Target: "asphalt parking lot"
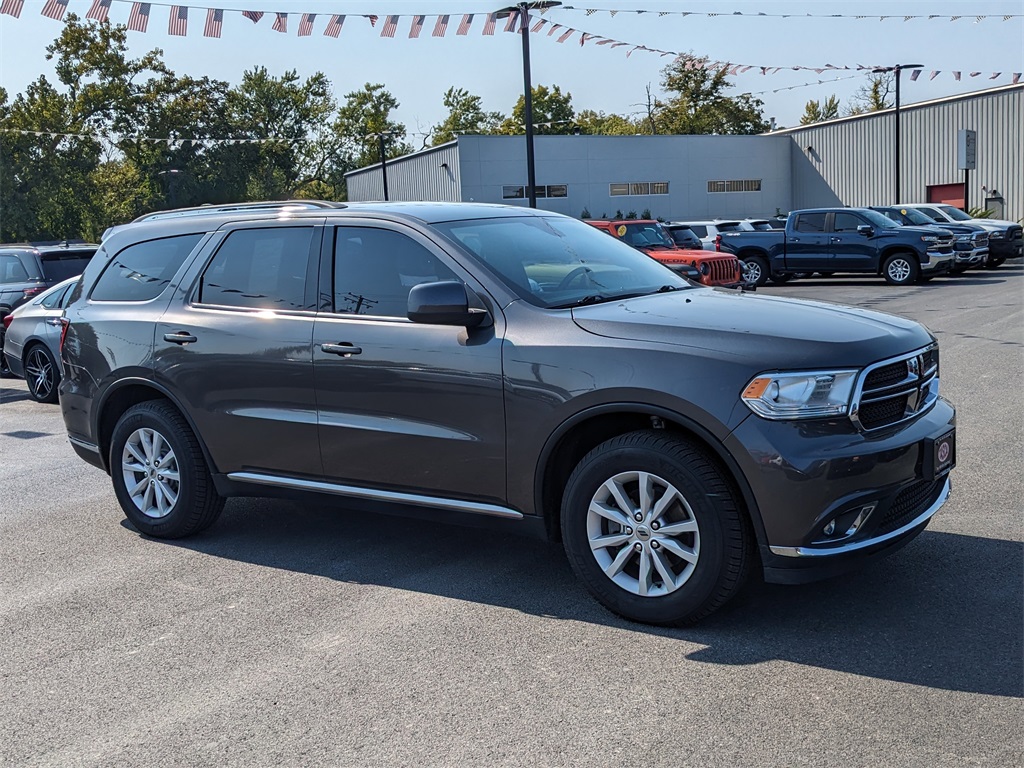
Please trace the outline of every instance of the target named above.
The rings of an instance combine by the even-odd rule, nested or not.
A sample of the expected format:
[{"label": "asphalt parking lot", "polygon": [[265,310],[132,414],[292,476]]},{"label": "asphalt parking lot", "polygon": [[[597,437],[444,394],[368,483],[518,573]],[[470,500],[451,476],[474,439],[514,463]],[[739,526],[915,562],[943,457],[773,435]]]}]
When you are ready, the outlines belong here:
[{"label": "asphalt parking lot", "polygon": [[484,531],[270,500],[231,500],[217,525],[197,537],[172,543],[143,538],[122,520],[107,477],[75,457],[65,437],[59,407],[34,404],[18,379],[0,383],[0,765],[371,766],[375,765],[730,766],[802,765],[1017,766],[1024,760],[1024,543],[1024,412],[1019,395],[1024,374],[1024,265],[1017,259],[1000,268],[913,287],[891,287],[876,279],[802,280],[762,292],[836,301],[904,315],[927,324],[942,344],[942,393],[958,406],[958,458],[952,498],[918,539],[892,557],[841,578],[804,587],[754,586],[696,629],[664,630],[628,623],[606,612],[577,584],[558,546]]}]

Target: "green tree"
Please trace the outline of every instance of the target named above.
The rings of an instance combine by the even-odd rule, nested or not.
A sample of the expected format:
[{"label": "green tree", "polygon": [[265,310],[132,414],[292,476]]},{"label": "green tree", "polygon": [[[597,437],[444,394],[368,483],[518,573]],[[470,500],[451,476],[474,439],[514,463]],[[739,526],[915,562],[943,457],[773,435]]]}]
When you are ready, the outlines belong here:
[{"label": "green tree", "polygon": [[583,110],[576,115],[575,124],[580,130],[580,134],[591,135],[632,135],[645,132],[642,125],[626,117],[615,114],[607,114],[602,111],[588,110]]},{"label": "green tree", "polygon": [[[548,87],[541,85],[532,88],[532,114],[535,134],[572,134],[575,122],[575,114],[572,104],[572,96],[569,92],[563,93],[558,85]],[[501,134],[512,135],[525,134],[525,98],[520,96],[513,109],[511,117],[504,120],[498,130]]]},{"label": "green tree", "polygon": [[839,101],[835,95],[832,95],[822,103],[816,100],[810,100],[806,103],[804,115],[800,118],[800,125],[807,125],[835,118],[839,116]]},{"label": "green tree", "polygon": [[708,66],[708,60],[679,57],[662,71],[662,85],[667,93],[666,98],[656,103],[655,118],[658,133],[681,134],[756,134],[766,132],[769,127],[762,114],[763,101],[746,94],[730,97],[723,92],[730,86],[725,68],[714,69]]},{"label": "green tree", "polygon": [[366,83],[362,89],[345,94],[345,102],[338,110],[333,130],[342,143],[340,152],[350,160],[354,167],[363,167],[380,162],[380,136],[384,137],[385,152],[388,158],[404,155],[413,150],[406,140],[407,131],[404,125],[391,119],[391,112],[399,107],[399,101],[381,84]]},{"label": "green tree", "polygon": [[884,72],[875,74],[863,85],[857,91],[851,98],[846,113],[848,115],[854,115],[883,110],[891,108],[895,102],[889,97],[893,94],[895,82],[893,72]]},{"label": "green tree", "polygon": [[435,146],[453,140],[457,135],[494,133],[506,117],[498,112],[488,112],[483,109],[481,97],[470,93],[464,89],[452,86],[445,92],[442,102],[448,111],[448,116],[431,130],[431,145]]}]

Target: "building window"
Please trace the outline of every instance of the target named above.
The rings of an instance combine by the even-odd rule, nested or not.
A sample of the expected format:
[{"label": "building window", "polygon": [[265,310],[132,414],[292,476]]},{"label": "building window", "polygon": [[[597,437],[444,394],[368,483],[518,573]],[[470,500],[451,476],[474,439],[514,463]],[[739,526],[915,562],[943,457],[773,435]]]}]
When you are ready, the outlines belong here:
[{"label": "building window", "polygon": [[746,180],[715,180],[707,182],[707,189],[708,193],[747,192],[761,192],[761,179],[748,179]]},{"label": "building window", "polygon": [[526,197],[525,186],[502,186],[502,195],[503,199],[523,199]]},{"label": "building window", "polygon": [[567,197],[567,185],[549,185],[547,188],[547,196],[551,198],[563,198]]},{"label": "building window", "polygon": [[[539,199],[542,198],[567,197],[567,185],[563,184],[556,185],[535,186],[535,197]],[[527,196],[525,186],[502,186],[502,195],[503,199],[525,199]]]},{"label": "building window", "polygon": [[661,195],[668,194],[669,188],[669,182],[634,182],[630,183],[611,183],[609,186],[609,192],[610,196],[642,195]]}]

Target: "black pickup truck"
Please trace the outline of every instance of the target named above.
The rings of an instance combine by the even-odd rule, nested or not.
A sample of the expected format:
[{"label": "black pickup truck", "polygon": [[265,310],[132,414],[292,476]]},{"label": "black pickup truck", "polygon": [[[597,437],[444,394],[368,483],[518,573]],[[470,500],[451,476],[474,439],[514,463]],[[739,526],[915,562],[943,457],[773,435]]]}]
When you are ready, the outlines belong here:
[{"label": "black pickup truck", "polygon": [[883,276],[889,284],[906,285],[949,272],[954,264],[954,236],[949,232],[929,228],[901,226],[878,212],[865,208],[829,208],[793,211],[789,216],[785,229],[780,231],[739,231],[722,233],[718,245],[720,250],[732,253],[746,263],[746,278],[760,286],[769,281],[784,283],[799,273],[864,273]]}]

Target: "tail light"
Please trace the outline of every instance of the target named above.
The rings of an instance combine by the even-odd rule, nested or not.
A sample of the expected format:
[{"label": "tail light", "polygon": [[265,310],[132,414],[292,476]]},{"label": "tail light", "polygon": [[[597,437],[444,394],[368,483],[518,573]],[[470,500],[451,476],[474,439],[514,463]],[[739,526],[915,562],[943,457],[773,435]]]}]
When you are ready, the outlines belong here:
[{"label": "tail light", "polygon": [[719,252],[721,251],[721,246],[722,238],[721,234],[717,234],[715,238],[715,250]]},{"label": "tail light", "polygon": [[5,330],[9,327],[13,320],[13,314],[6,314],[2,319],[2,323]]},{"label": "tail light", "polygon": [[26,299],[30,298],[39,294],[46,290],[46,285],[41,286],[23,289],[23,297]]},{"label": "tail light", "polygon": [[70,325],[70,321],[66,318],[60,318],[61,326],[61,331],[60,338],[59,347],[62,353],[68,329]]}]

